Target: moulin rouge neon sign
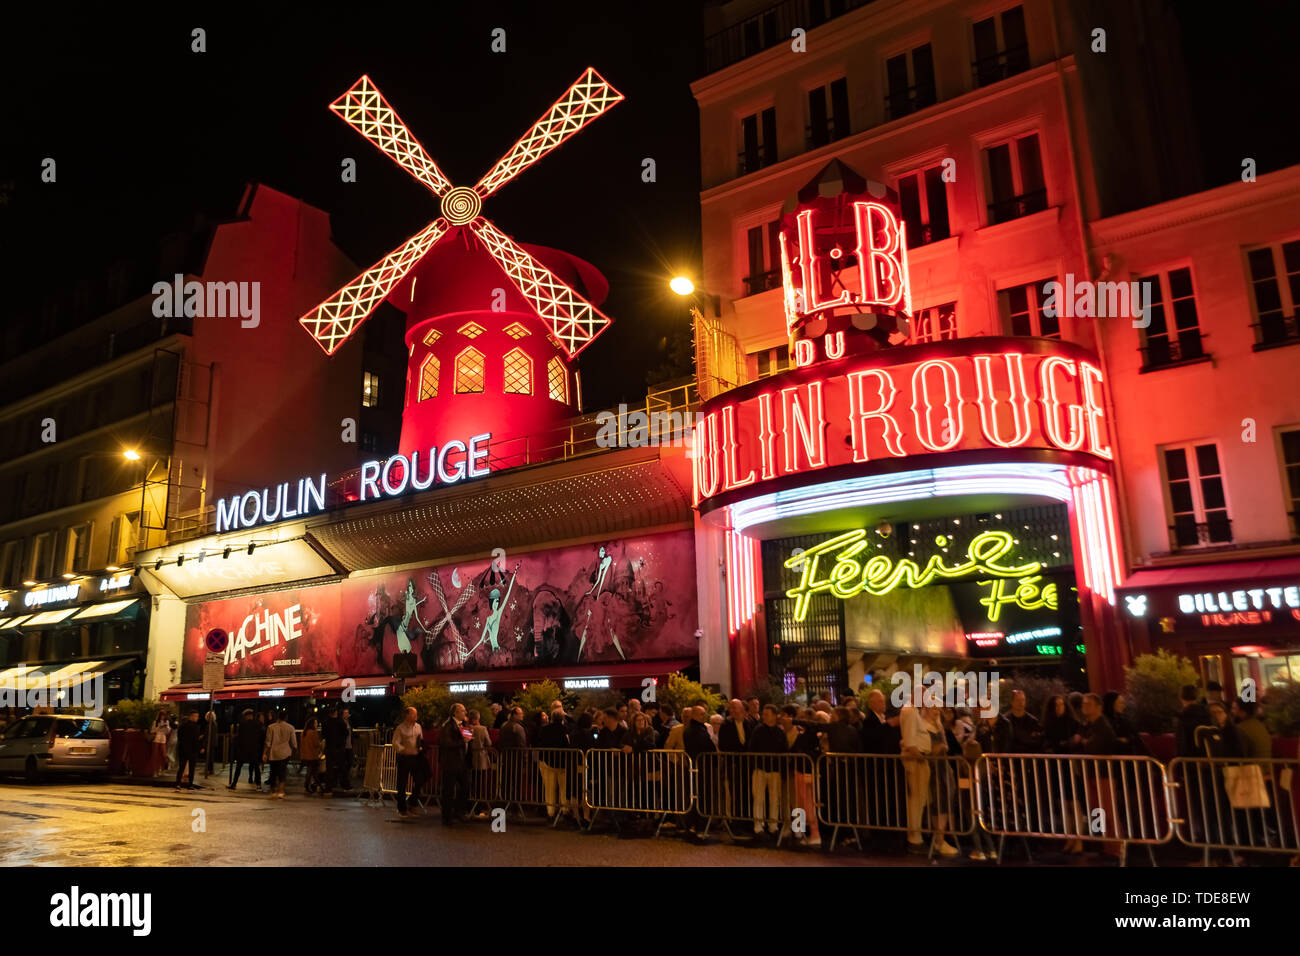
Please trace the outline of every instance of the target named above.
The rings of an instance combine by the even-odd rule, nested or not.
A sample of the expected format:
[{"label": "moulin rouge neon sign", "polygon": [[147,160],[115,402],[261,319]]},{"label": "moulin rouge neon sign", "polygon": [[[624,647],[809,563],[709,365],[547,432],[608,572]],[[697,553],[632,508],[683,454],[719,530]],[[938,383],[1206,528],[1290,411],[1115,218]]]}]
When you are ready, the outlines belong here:
[{"label": "moulin rouge neon sign", "polygon": [[1014,449],[1074,452],[1108,460],[1113,457],[1102,396],[1101,370],[1078,349],[1049,351],[1007,339],[984,338],[975,344],[1003,346],[997,351],[972,351],[969,344],[954,345],[952,356],[898,363],[898,349],[861,357],[846,365],[800,369],[774,379],[735,389],[710,402],[695,429],[694,487],[696,505],[714,496],[788,476],[841,465],[863,464],[946,452]]}]

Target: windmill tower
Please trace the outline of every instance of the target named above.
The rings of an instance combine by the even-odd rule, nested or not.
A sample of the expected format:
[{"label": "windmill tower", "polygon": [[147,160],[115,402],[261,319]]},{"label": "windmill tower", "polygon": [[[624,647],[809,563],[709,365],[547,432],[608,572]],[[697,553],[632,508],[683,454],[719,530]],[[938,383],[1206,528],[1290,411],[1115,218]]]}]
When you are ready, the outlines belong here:
[{"label": "windmill tower", "polygon": [[325,352],[331,355],[385,299],[406,313],[408,362],[400,453],[424,452],[448,439],[491,432],[494,468],[519,462],[523,447],[504,440],[535,434],[572,415],[576,401],[573,359],[611,323],[596,307],[608,291],[607,282],[592,265],[559,250],[518,244],[481,215],[482,201],[623,98],[590,67],[473,187],[453,186],[367,76],[363,76],[329,107],[440,198],[440,215],[426,227],[299,320]]}]

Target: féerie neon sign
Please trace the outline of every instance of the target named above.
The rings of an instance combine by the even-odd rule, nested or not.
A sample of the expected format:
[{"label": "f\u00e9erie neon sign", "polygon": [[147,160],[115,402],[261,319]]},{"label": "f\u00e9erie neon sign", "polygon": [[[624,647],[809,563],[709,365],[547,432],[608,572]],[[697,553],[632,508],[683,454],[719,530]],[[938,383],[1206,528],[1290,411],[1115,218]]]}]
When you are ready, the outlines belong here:
[{"label": "f\u00e9erie neon sign", "polygon": [[[965,561],[948,565],[942,555],[932,555],[923,567],[908,559],[894,560],[886,555],[874,555],[862,561],[859,557],[868,546],[867,530],[859,529],[842,534],[810,547],[786,561],[784,566],[793,569],[802,565],[800,582],[786,594],[795,601],[794,618],[799,623],[806,618],[812,597],[825,591],[843,600],[865,592],[879,597],[901,586],[915,589],[929,585],[940,579],[954,579],[977,573],[1006,578],[1017,578],[1036,575],[1043,569],[1040,562],[1007,565],[1001,562],[1014,548],[1013,535],[1004,531],[984,531],[969,542]],[[824,557],[834,557],[829,570],[822,570]],[[949,540],[941,535],[935,542],[944,548]]]}]

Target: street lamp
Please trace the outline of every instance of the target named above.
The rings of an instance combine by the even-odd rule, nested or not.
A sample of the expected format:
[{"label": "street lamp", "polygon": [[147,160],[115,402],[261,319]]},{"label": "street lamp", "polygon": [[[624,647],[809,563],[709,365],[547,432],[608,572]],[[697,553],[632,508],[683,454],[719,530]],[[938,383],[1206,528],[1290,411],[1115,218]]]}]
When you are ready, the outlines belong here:
[{"label": "street lamp", "polygon": [[672,291],[680,296],[690,296],[695,290],[694,283],[688,278],[684,276],[678,276],[671,279],[669,284]]},{"label": "street lamp", "polygon": [[130,461],[138,461],[141,457],[138,451],[133,448],[128,448],[123,450],[123,454],[124,458]]}]

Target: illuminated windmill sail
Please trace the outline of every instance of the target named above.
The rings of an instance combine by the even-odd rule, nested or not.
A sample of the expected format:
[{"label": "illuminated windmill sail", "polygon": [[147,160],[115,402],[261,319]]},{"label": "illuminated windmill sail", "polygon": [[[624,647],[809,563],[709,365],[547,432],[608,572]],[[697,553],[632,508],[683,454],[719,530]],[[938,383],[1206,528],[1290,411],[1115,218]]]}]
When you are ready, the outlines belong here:
[{"label": "illuminated windmill sail", "polygon": [[624,97],[589,67],[538,121],[473,187],[453,186],[367,76],[363,76],[329,107],[441,199],[440,217],[299,320],[326,353],[332,355],[437,242],[456,226],[472,230],[529,304],[537,311],[569,357],[576,355],[609,324],[611,320],[584,299],[533,256],[480,215],[482,201]]}]

